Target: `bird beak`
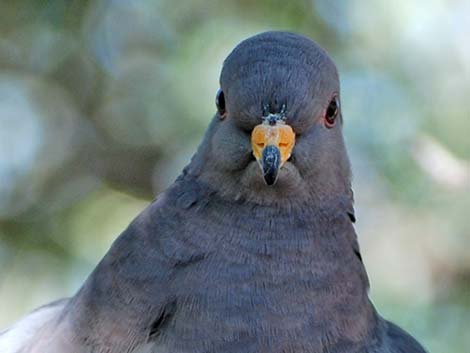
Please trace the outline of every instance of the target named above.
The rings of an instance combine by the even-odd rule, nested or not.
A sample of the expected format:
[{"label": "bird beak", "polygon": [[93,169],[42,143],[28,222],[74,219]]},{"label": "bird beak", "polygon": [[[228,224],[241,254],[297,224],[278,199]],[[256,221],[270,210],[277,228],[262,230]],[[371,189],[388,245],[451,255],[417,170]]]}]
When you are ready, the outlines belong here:
[{"label": "bird beak", "polygon": [[281,120],[273,121],[266,120],[261,124],[257,125],[252,132],[251,139],[253,154],[261,167],[264,179],[267,185],[273,185],[277,179],[279,170],[290,157],[295,143],[295,134],[292,128]]}]

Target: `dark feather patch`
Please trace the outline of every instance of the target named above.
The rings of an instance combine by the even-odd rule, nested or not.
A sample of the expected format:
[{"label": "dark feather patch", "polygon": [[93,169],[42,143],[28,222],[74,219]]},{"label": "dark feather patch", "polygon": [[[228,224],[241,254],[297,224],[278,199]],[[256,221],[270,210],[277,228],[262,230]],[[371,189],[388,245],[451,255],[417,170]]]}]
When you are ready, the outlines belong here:
[{"label": "dark feather patch", "polygon": [[353,212],[348,212],[348,214],[347,212],[348,216],[352,223],[355,223],[356,222],[356,218]]},{"label": "dark feather patch", "polygon": [[362,257],[359,250],[358,249],[354,249],[354,252],[355,254],[361,262],[361,263],[363,262]]},{"label": "dark feather patch", "polygon": [[159,335],[163,329],[167,326],[174,314],[176,310],[176,302],[172,302],[166,306],[162,311],[158,317],[154,320],[150,326],[149,337],[149,339],[152,339]]}]

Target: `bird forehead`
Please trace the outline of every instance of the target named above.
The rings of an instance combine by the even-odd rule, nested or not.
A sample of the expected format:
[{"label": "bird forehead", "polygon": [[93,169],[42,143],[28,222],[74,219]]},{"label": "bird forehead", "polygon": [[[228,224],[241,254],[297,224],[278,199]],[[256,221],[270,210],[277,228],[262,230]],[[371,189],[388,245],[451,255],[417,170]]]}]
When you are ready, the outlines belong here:
[{"label": "bird forehead", "polygon": [[312,76],[324,74],[333,74],[332,79],[336,74],[336,69],[335,65],[326,52],[313,41],[305,37],[291,33],[281,32],[267,32],[247,39],[234,48],[225,61],[221,75],[221,83],[226,84],[234,80],[255,75],[265,75],[264,79],[270,80],[276,78],[273,76],[265,76],[271,71],[279,75],[288,78],[295,74],[313,78]]}]

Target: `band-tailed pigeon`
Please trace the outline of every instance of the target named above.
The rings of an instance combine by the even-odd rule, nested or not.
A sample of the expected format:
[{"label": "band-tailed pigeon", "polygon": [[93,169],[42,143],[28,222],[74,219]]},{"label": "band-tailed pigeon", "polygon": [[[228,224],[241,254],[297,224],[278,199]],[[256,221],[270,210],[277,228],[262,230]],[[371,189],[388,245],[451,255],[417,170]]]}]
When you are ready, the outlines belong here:
[{"label": "band-tailed pigeon", "polygon": [[249,38],[237,46],[224,62],[217,99],[218,109],[196,154],[174,183],[138,216],[118,238],[75,296],[38,309],[0,336],[0,352],[69,353],[199,353],[206,352],[243,353],[316,353],[424,353],[424,349],[402,329],[380,317],[368,298],[368,281],[356,238],[349,162],[343,140],[338,76],[336,67],[325,51],[305,37],[285,32],[268,32]]}]

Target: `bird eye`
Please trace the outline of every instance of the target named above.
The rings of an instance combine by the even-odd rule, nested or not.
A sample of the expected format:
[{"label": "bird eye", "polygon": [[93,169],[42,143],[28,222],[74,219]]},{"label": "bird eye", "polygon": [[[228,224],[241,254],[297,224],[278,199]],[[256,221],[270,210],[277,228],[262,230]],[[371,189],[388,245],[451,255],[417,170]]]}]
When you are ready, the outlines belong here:
[{"label": "bird eye", "polygon": [[216,100],[215,100],[218,112],[219,113],[222,118],[226,112],[225,107],[225,99],[223,91],[220,89],[219,89],[216,95]]},{"label": "bird eye", "polygon": [[325,115],[325,123],[326,127],[330,128],[334,126],[335,125],[337,116],[339,112],[340,107],[339,100],[337,96],[334,96],[332,100],[330,102],[326,110]]}]

